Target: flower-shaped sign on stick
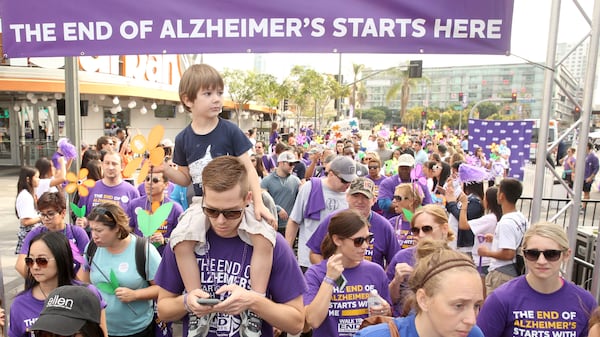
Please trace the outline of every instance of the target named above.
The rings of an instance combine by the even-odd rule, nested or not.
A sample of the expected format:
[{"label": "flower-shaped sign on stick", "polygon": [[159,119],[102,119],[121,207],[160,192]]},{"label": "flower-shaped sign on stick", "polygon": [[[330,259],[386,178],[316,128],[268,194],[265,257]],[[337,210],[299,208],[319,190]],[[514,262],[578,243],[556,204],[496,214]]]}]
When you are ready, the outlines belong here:
[{"label": "flower-shaped sign on stick", "polygon": [[137,209],[137,215],[138,227],[145,237],[148,237],[155,233],[158,228],[162,225],[169,215],[171,211],[173,206],[172,202],[165,203],[160,206],[160,201],[156,201],[152,203],[152,214],[146,210],[142,209]]},{"label": "flower-shaped sign on stick", "polygon": [[[128,163],[123,172],[124,177],[130,177],[141,164],[141,168],[137,180],[137,184],[142,183],[146,177],[150,169],[150,165],[157,166],[161,165],[164,160],[164,150],[162,147],[158,146],[164,135],[164,127],[161,125],[156,125],[150,132],[147,140],[143,135],[139,134],[135,136],[131,139],[130,144],[133,153],[140,155]],[[148,152],[149,154],[149,160],[144,160],[144,155]]]},{"label": "flower-shaped sign on stick", "polygon": [[74,193],[77,189],[79,196],[83,197],[88,196],[89,192],[88,188],[94,187],[96,182],[93,180],[87,178],[89,172],[87,168],[81,168],[79,172],[78,176],[74,173],[70,171],[67,173],[66,178],[68,182],[67,186],[65,188],[66,192],[70,194]]}]

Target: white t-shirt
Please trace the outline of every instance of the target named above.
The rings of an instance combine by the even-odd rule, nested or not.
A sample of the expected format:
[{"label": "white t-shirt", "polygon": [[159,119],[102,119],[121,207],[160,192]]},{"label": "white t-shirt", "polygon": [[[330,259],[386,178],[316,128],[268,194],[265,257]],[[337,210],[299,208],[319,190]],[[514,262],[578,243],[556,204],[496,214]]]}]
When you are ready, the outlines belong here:
[{"label": "white t-shirt", "polygon": [[48,192],[58,192],[58,189],[54,186],[50,186],[52,178],[46,178],[44,179],[39,179],[39,184],[37,188],[35,190],[36,196],[39,198],[43,193]]},{"label": "white t-shirt", "polygon": [[481,217],[476,219],[468,220],[471,230],[475,234],[475,239],[473,248],[472,253],[475,264],[483,266],[489,266],[492,258],[486,257],[481,257],[481,263],[479,259],[478,250],[479,246],[484,245],[490,246],[490,244],[485,242],[481,242],[478,236],[485,236],[485,234],[493,234],[495,230],[498,221],[497,220],[496,215],[492,213],[488,213]]},{"label": "white t-shirt", "polygon": [[[516,251],[521,244],[523,236],[526,230],[528,222],[524,215],[519,211],[504,214],[497,224],[494,234],[494,239],[492,245],[492,251],[499,251],[503,249],[510,249]],[[517,261],[514,257],[512,260],[499,260],[492,257],[489,269],[491,271],[503,266],[512,264]]]},{"label": "white t-shirt", "polygon": [[36,218],[38,215],[35,205],[35,201],[32,194],[30,194],[27,190],[23,189],[18,195],[16,199],[16,203],[15,205],[17,213],[19,219],[26,218]]}]

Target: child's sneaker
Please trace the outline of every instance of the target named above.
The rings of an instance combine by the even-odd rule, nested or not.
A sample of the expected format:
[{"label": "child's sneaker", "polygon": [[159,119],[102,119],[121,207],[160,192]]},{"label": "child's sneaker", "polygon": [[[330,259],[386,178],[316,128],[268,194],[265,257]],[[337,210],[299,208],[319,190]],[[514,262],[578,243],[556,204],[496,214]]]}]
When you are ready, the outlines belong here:
[{"label": "child's sneaker", "polygon": [[214,316],[214,313],[209,314],[198,318],[195,314],[188,314],[189,319],[188,328],[188,332],[187,337],[203,337],[207,336],[210,326],[210,322]]},{"label": "child's sneaker", "polygon": [[262,320],[253,312],[249,310],[241,313],[241,320],[242,320],[240,328],[240,336],[245,337],[260,337],[262,332],[261,333],[262,325]]}]

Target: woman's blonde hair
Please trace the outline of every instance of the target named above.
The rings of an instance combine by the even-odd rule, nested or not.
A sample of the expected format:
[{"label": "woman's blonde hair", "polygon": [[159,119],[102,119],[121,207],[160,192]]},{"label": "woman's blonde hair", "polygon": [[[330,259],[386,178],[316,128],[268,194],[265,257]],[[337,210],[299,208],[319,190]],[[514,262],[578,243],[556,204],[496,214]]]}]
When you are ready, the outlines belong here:
[{"label": "woman's blonde hair", "polygon": [[565,230],[559,225],[553,223],[547,222],[540,222],[531,226],[525,233],[523,239],[523,249],[527,249],[528,245],[528,241],[534,236],[538,236],[546,238],[551,240],[555,242],[559,245],[561,249],[565,251],[569,249],[569,244],[567,236]]},{"label": "woman's blonde hair", "polygon": [[420,240],[416,247],[416,264],[412,273],[408,281],[409,288],[411,292],[407,301],[407,305],[411,305],[414,310],[418,313],[422,310],[417,304],[415,295],[419,289],[423,289],[428,297],[434,296],[444,280],[444,275],[448,272],[462,271],[471,272],[479,276],[477,269],[471,258],[465,254],[457,251],[449,247],[446,241],[425,239],[427,240]]},{"label": "woman's blonde hair", "polygon": [[408,183],[400,183],[395,189],[395,193],[404,195],[405,196],[410,196],[412,199],[412,203],[413,209],[416,209],[422,202],[422,197],[417,188],[416,190],[414,184]]}]

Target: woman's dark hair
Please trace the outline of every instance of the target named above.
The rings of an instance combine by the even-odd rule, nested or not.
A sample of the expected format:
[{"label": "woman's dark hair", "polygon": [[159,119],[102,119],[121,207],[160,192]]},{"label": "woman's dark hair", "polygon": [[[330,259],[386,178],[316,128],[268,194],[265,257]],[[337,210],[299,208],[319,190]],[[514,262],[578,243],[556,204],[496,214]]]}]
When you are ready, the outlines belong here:
[{"label": "woman's dark hair", "polygon": [[101,157],[99,151],[91,149],[87,149],[83,154],[82,158],[81,167],[87,167],[88,162],[92,161],[93,160],[100,160]]},{"label": "woman's dark hair", "polygon": [[88,175],[87,177],[92,180],[97,181],[102,179],[102,162],[99,160],[93,159],[95,160],[91,160],[85,165],[87,166],[81,166],[88,169]]},{"label": "woman's dark hair", "polygon": [[367,226],[368,228],[368,222],[357,210],[346,209],[335,214],[330,220],[328,227],[328,233],[321,245],[321,252],[324,259],[327,259],[335,253],[337,247],[333,241],[333,235],[336,235],[341,238],[349,238],[363,228]]},{"label": "woman's dark hair", "polygon": [[[72,285],[75,279],[74,262],[73,255],[70,242],[62,232],[47,231],[37,235],[30,241],[27,256],[29,256],[29,252],[33,243],[40,240],[44,242],[52,254],[57,267],[58,287],[66,285]],[[39,283],[32,275],[30,269],[27,267],[27,274],[25,282],[25,291],[30,290]]]},{"label": "woman's dark hair", "polygon": [[19,193],[23,190],[27,190],[30,194],[34,195],[34,189],[32,179],[39,171],[35,168],[27,166],[23,166],[20,171],[20,172],[17,184],[17,193]]},{"label": "woman's dark hair", "polygon": [[104,336],[104,332],[98,323],[87,321],[86,322],[80,330],[79,332],[84,336],[82,337],[102,337]]},{"label": "woman's dark hair", "polygon": [[492,186],[487,189],[485,195],[485,199],[487,204],[487,208],[495,215],[498,221],[499,221],[502,216],[502,209],[498,202],[497,197],[498,189],[496,186]]},{"label": "woman's dark hair", "polygon": [[434,187],[437,186],[444,186],[451,173],[451,168],[449,164],[443,161],[436,164],[441,165],[442,169],[439,177],[433,177]]},{"label": "woman's dark hair", "polygon": [[264,178],[264,173],[265,169],[264,164],[261,157],[257,156],[256,154],[252,154],[251,157],[255,159],[255,163],[254,166],[257,173],[260,178]]},{"label": "woman's dark hair", "polygon": [[118,236],[119,240],[126,239],[131,232],[129,224],[129,218],[123,209],[118,204],[111,202],[104,202],[94,207],[87,217],[88,221],[95,221],[102,222],[106,226],[112,229],[118,228]]},{"label": "woman's dark hair", "polygon": [[45,192],[39,197],[37,205],[39,210],[54,209],[59,213],[66,209],[66,199],[64,193],[58,192]]},{"label": "woman's dark hair", "polygon": [[[88,321],[87,320],[78,332],[79,333],[84,337],[102,337],[104,336],[104,332],[99,324],[94,322]],[[41,331],[43,330],[34,330],[33,332],[35,337],[37,337],[42,336]]]},{"label": "woman's dark hair", "polygon": [[48,178],[52,177],[52,169],[53,165],[52,162],[45,157],[41,157],[36,161],[35,166],[38,171],[39,171],[40,177],[41,178]]}]

